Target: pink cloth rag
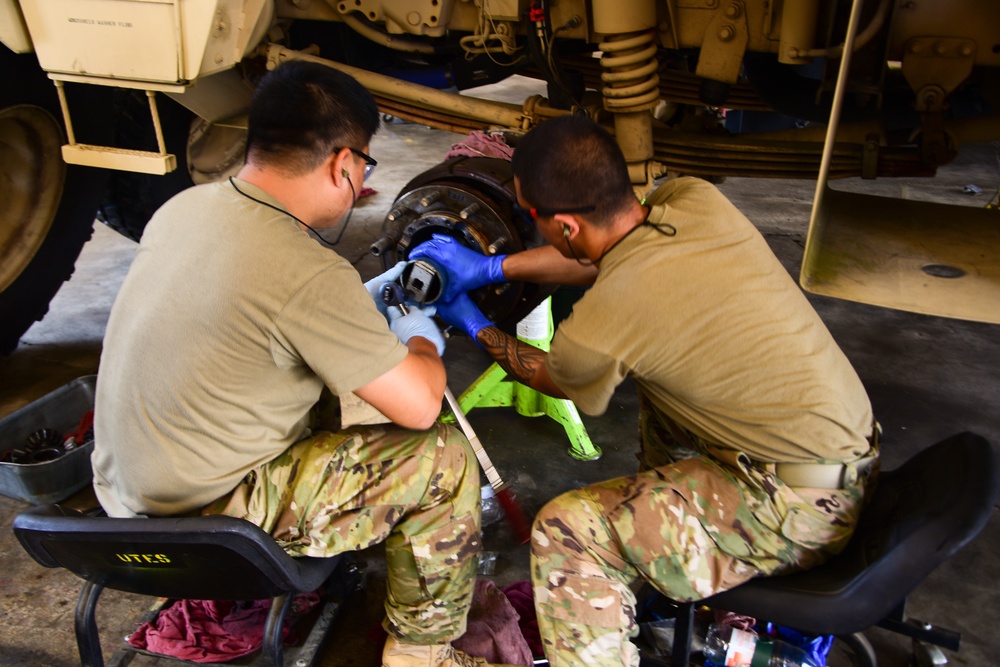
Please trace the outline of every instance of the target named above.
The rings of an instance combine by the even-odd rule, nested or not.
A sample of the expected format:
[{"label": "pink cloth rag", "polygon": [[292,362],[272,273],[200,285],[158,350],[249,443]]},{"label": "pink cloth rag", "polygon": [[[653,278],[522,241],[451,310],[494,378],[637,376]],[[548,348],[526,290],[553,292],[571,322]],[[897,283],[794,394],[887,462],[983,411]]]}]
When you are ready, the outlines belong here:
[{"label": "pink cloth rag", "polygon": [[467,157],[491,157],[512,160],[513,148],[506,143],[501,135],[495,134],[488,134],[481,131],[473,131],[463,140],[453,145],[446,154],[445,159],[462,156]]},{"label": "pink cloth rag", "polygon": [[[128,638],[128,643],[138,649],[199,663],[230,661],[250,654],[260,649],[263,644],[263,633],[272,600],[243,601],[177,600],[170,606],[163,609],[152,622],[142,623]],[[283,644],[295,644],[296,638],[289,624],[293,618],[309,611],[319,603],[320,595],[316,592],[296,595],[282,631]]]},{"label": "pink cloth rag", "polygon": [[505,593],[489,580],[477,580],[473,600],[468,617],[466,633],[453,642],[454,647],[470,655],[482,657],[490,663],[502,663],[530,667],[533,663],[532,651],[519,626],[520,617]]},{"label": "pink cloth rag", "polygon": [[544,657],[544,652],[541,640],[534,604],[533,589],[529,580],[521,580],[505,586],[502,590],[519,616],[518,624],[521,632],[526,641],[533,656],[538,657]]}]

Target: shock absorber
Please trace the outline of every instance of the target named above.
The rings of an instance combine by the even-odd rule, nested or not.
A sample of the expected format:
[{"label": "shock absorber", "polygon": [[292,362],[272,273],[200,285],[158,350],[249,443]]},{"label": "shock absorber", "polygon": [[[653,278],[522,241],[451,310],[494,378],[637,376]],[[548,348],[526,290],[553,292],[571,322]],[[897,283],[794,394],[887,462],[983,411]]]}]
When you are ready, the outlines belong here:
[{"label": "shock absorber", "polygon": [[601,58],[604,103],[605,109],[617,113],[624,113],[644,111],[654,108],[659,100],[659,77],[657,73],[659,65],[656,56],[655,36],[653,30],[636,33],[613,35],[608,37],[598,46],[604,54]]},{"label": "shock absorber", "polygon": [[614,113],[616,138],[629,166],[630,178],[634,184],[646,185],[657,173],[650,168],[653,155],[652,116],[651,111],[659,101],[659,77],[657,73],[659,66],[656,56],[655,31],[645,30],[640,32],[620,33],[607,36],[600,46],[604,54],[601,59],[604,103],[605,109]]}]

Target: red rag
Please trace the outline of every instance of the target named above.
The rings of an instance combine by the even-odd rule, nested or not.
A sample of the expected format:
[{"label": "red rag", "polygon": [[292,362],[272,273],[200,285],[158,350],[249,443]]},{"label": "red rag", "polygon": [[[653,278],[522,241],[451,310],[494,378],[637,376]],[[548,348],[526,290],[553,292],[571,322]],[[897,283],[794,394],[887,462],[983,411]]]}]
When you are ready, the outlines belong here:
[{"label": "red rag", "polygon": [[527,580],[522,580],[510,584],[501,589],[509,600],[512,606],[519,616],[519,627],[534,657],[544,657],[544,651],[541,640],[534,604],[534,597],[531,582]]},{"label": "red rag", "polygon": [[521,632],[519,625],[519,616],[504,593],[490,580],[478,580],[475,585],[473,600],[468,616],[466,632],[452,643],[454,647],[470,655],[485,658],[488,663],[501,663],[529,667],[533,664],[531,650]]},{"label": "red rag", "polygon": [[467,157],[491,157],[511,160],[513,153],[513,148],[508,145],[501,135],[491,135],[478,130],[472,132],[463,140],[453,145],[445,155],[445,159],[462,156]]},{"label": "red rag", "polygon": [[[172,605],[162,610],[153,621],[141,624],[128,638],[128,643],[135,648],[198,663],[225,662],[248,655],[260,649],[263,643],[263,631],[272,600],[240,601],[214,600],[176,600]],[[320,597],[316,592],[297,595],[293,602],[293,611],[301,613],[307,612],[319,603]],[[287,621],[282,630],[282,639],[284,644],[295,643],[294,634]]]}]

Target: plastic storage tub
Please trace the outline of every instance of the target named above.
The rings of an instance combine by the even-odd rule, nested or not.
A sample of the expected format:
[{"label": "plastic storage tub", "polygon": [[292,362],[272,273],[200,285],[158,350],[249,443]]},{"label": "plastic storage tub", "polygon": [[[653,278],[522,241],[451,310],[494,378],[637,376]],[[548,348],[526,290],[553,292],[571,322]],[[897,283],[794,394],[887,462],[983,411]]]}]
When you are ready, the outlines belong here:
[{"label": "plastic storage tub", "polygon": [[[52,460],[38,463],[17,463],[0,462],[0,494],[35,504],[55,503],[64,500],[92,482],[92,471],[90,458],[95,443],[91,440]],[[96,374],[78,378],[0,420],[0,453],[23,447],[29,435],[43,428],[53,429],[62,434],[73,433],[86,412],[93,409],[96,380]]]}]

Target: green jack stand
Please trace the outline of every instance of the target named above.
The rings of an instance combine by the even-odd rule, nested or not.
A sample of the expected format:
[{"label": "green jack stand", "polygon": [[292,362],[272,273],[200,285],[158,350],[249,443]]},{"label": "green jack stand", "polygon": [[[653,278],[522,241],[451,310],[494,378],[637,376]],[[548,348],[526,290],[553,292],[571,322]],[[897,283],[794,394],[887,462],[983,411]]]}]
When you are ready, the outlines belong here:
[{"label": "green jack stand", "polygon": [[[576,459],[587,461],[598,459],[602,454],[602,450],[591,442],[573,401],[550,397],[518,382],[508,379],[507,374],[500,366],[494,363],[458,397],[459,408],[466,414],[476,407],[514,407],[519,415],[533,417],[545,415],[562,424],[570,440],[569,454]],[[550,297],[543,301],[517,325],[517,338],[543,350],[548,350],[553,332]]]}]

